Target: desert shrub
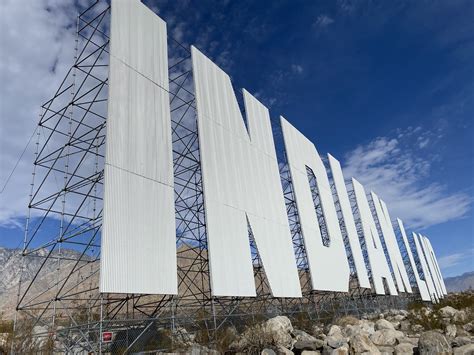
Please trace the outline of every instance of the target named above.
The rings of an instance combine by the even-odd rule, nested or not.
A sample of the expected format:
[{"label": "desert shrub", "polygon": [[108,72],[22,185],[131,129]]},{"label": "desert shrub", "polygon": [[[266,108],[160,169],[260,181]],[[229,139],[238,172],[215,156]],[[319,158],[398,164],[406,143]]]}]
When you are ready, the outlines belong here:
[{"label": "desert shrub", "polygon": [[474,320],[474,294],[470,292],[464,292],[466,293],[454,294],[450,294],[443,299],[440,300],[440,302],[429,307],[425,303],[418,301],[413,302],[408,305],[408,310],[411,311],[407,319],[413,323],[411,324],[418,324],[423,326],[425,330],[442,329],[443,327],[443,321],[441,316],[440,309],[447,306],[450,306],[458,310],[465,309],[468,311],[466,312],[467,318],[466,322]]},{"label": "desert shrub", "polygon": [[214,341],[216,349],[221,353],[223,353],[229,350],[229,346],[236,340],[238,339],[238,335],[236,330],[232,327],[228,327],[226,328],[217,330],[214,335]]},{"label": "desert shrub", "polygon": [[350,315],[346,315],[336,320],[336,324],[341,327],[344,327],[348,325],[356,325],[359,323],[359,319],[358,319],[355,317]]},{"label": "desert shrub", "polygon": [[265,324],[263,323],[261,324],[257,324],[249,328],[244,332],[245,342],[245,347],[239,350],[245,353],[250,354],[259,354],[265,348],[277,348],[272,334],[267,332],[265,328]]},{"label": "desert shrub", "polygon": [[444,307],[449,306],[459,310],[466,308],[469,309],[474,309],[474,293],[470,292],[465,292],[457,294],[451,294],[444,298],[440,300],[439,304],[434,305],[434,309],[438,310]]},{"label": "desert shrub", "polygon": [[155,336],[151,339],[148,342],[145,346],[144,350],[173,350],[173,343],[171,335],[171,331],[167,329],[158,329]]},{"label": "desert shrub", "polygon": [[411,324],[417,324],[422,326],[426,330],[442,329],[443,325],[442,318],[439,312],[435,310],[431,310],[430,308],[426,307],[421,307],[417,306],[415,307],[411,307],[410,312],[407,317]]},{"label": "desert shrub", "polygon": [[11,320],[0,320],[0,333],[12,333],[13,331],[13,321]]},{"label": "desert shrub", "polygon": [[426,303],[422,301],[418,300],[416,300],[409,303],[408,302],[407,309],[409,311],[417,311],[421,310],[421,309],[426,307]]},{"label": "desert shrub", "polygon": [[307,312],[300,312],[293,316],[291,319],[292,324],[295,329],[302,330],[306,332],[311,333],[314,322],[311,318]]}]

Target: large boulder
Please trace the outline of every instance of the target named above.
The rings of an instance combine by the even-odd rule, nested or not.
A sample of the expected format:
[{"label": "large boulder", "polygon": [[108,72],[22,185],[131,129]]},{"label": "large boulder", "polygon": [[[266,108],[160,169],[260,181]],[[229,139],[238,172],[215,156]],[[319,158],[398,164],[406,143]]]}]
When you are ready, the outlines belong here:
[{"label": "large boulder", "polygon": [[394,353],[394,349],[393,347],[383,346],[379,346],[378,348],[381,354],[384,355],[390,355]]},{"label": "large boulder", "polygon": [[362,331],[367,332],[369,335],[374,333],[375,331],[375,323],[371,321],[367,320],[362,320],[364,321],[361,321],[359,325],[358,325]]},{"label": "large boulder", "polygon": [[261,351],[261,355],[276,355],[275,351],[272,349],[266,348]]},{"label": "large boulder", "polygon": [[326,342],[328,346],[334,349],[340,348],[341,347],[347,344],[347,338],[344,336],[340,327],[336,325],[332,325],[329,330],[326,338]]},{"label": "large boulder", "polygon": [[380,354],[380,351],[378,349],[369,338],[367,335],[363,334],[357,334],[353,336],[349,340],[351,353],[359,354],[361,353]]},{"label": "large boulder", "polygon": [[467,319],[467,313],[463,310],[458,310],[450,306],[447,306],[440,309],[439,312],[442,318],[446,320],[453,321],[457,323],[461,323],[466,321]]},{"label": "large boulder", "polygon": [[315,350],[322,349],[326,342],[322,340],[314,337],[303,331],[295,329],[292,334],[293,334],[293,336],[296,341],[294,344],[294,349],[301,351],[306,350]]},{"label": "large boulder", "polygon": [[414,352],[413,350],[415,346],[413,344],[407,343],[401,343],[394,347],[394,352],[396,355],[403,354],[413,354]]},{"label": "large boulder", "polygon": [[454,317],[458,312],[459,311],[450,306],[445,306],[439,310],[440,315],[444,318],[454,318]]},{"label": "large boulder", "polygon": [[397,339],[400,344],[404,343],[408,343],[414,346],[415,347],[419,346],[418,345],[419,338],[417,337],[410,337],[404,336],[406,337],[399,338]]},{"label": "large boulder", "polygon": [[464,330],[462,326],[457,326],[457,329],[456,336],[468,337],[472,335],[468,332],[469,331]]},{"label": "large boulder", "polygon": [[337,335],[328,336],[326,339],[327,345],[334,349],[339,348],[343,346],[347,345],[347,339],[341,335],[337,334]]},{"label": "large boulder", "polygon": [[395,330],[395,329],[394,325],[390,322],[384,319],[379,319],[375,324],[375,330],[382,330],[386,329]]},{"label": "large boulder", "polygon": [[455,347],[459,347],[472,343],[471,339],[469,337],[463,336],[457,336],[452,342],[452,346]]},{"label": "large boulder", "polygon": [[452,349],[450,344],[444,335],[435,331],[430,331],[423,333],[420,337],[418,344],[419,353],[422,355],[424,354],[428,355],[429,354],[444,354],[451,353]]},{"label": "large boulder", "polygon": [[389,322],[393,325],[394,329],[400,329],[401,327],[401,323],[398,321],[393,321],[393,320]]},{"label": "large boulder", "polygon": [[357,334],[364,334],[368,336],[369,336],[375,332],[374,323],[370,321],[366,320],[361,320],[358,324],[354,325],[346,325],[346,326],[343,330],[343,335],[347,337],[350,337]]},{"label": "large boulder", "polygon": [[474,333],[474,322],[472,321],[462,326],[463,330],[471,334]]},{"label": "large boulder", "polygon": [[289,319],[284,316],[278,316],[268,320],[264,323],[254,325],[246,329],[239,338],[229,345],[230,350],[238,352],[255,352],[256,349],[260,350],[261,349],[273,347],[278,348],[280,347],[292,350],[295,341],[292,336],[293,328]]},{"label": "large boulder", "polygon": [[342,336],[342,331],[340,327],[336,325],[332,325],[329,329],[328,334],[326,335],[331,336]]},{"label": "large boulder", "polygon": [[265,324],[264,329],[266,334],[272,339],[273,343],[277,346],[282,346],[286,348],[291,350],[293,346],[293,339],[291,335],[293,328],[291,322],[288,317],[284,316],[278,316],[268,320]]},{"label": "large boulder", "polygon": [[404,338],[404,334],[402,332],[391,329],[383,329],[377,331],[371,335],[370,334],[370,339],[375,345],[380,346],[392,346],[396,345],[398,339]]},{"label": "large boulder", "polygon": [[454,319],[453,317],[454,322],[458,323],[462,323],[466,322],[467,318],[467,314],[465,310],[460,310],[455,314]]},{"label": "large boulder", "polygon": [[306,350],[310,350],[315,351],[323,348],[325,344],[325,342],[321,340],[317,339],[313,340],[315,341],[300,340],[296,341],[293,346],[295,350],[301,351]]},{"label": "large boulder", "polygon": [[457,329],[456,330],[456,325],[452,324],[447,324],[445,328],[445,332],[446,336],[452,338],[456,337]]},{"label": "large boulder", "polygon": [[454,348],[454,354],[457,355],[468,355],[466,354],[473,355],[474,353],[474,343],[470,343],[460,347]]},{"label": "large boulder", "polygon": [[293,336],[296,341],[315,341],[320,340],[313,336],[301,330],[294,329],[292,333]]}]

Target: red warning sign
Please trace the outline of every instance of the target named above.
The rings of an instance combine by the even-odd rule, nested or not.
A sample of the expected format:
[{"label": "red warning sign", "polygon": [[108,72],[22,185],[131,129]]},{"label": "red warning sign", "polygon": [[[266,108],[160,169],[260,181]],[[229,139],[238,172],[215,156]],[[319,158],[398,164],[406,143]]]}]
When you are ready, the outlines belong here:
[{"label": "red warning sign", "polygon": [[111,332],[103,332],[102,337],[103,342],[106,343],[111,342],[112,340],[113,333]]}]

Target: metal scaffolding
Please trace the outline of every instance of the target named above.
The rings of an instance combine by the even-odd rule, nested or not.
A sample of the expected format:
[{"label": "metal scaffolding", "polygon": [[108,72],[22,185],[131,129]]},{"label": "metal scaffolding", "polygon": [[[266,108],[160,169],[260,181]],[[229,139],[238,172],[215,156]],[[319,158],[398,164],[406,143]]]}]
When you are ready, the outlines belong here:
[{"label": "metal scaffolding", "polygon": [[[313,291],[290,173],[285,160],[280,165],[281,179],[303,296],[295,299],[272,297],[261,260],[249,226],[249,240],[253,261],[257,297],[213,297],[211,293],[209,264],[195,100],[189,48],[169,37],[169,67],[175,195],[178,273],[178,296],[165,295],[101,294],[99,290],[99,270],[108,84],[108,58],[110,7],[105,1],[98,1],[78,15],[74,62],[54,96],[44,104],[38,126],[31,187],[22,256],[24,267],[34,258],[42,259],[33,277],[27,279],[25,267],[19,284],[15,333],[28,332],[55,351],[74,352],[78,351],[128,353],[159,347],[152,336],[163,330],[173,335],[194,334],[198,341],[212,345],[216,333],[231,325],[239,327],[258,318],[284,314],[294,317],[303,315],[309,319],[332,320],[336,315],[365,313],[406,304],[410,297],[376,296],[372,290],[359,288],[342,215],[338,208],[338,215],[351,270],[350,293],[338,293]],[[308,176],[319,221],[325,243],[329,241],[326,231],[314,175],[310,170]],[[365,261],[371,275],[359,221],[357,225]],[[104,343],[103,332],[114,332],[113,341]],[[23,352],[18,342],[11,347],[14,352]],[[357,212],[354,202],[351,207]]]}]

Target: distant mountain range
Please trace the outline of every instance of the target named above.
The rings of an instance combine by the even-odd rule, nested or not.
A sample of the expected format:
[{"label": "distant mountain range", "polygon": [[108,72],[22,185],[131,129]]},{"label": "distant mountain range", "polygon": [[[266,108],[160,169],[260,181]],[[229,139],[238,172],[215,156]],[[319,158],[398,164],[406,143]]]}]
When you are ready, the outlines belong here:
[{"label": "distant mountain range", "polygon": [[[18,290],[18,285],[22,268],[23,268],[23,279],[24,285],[27,285],[34,277],[48,252],[46,249],[40,249],[32,252],[26,263],[22,263],[21,250],[17,249],[8,249],[0,247],[0,315],[9,317],[13,314],[16,303]],[[43,267],[42,271],[37,277],[35,287],[38,291],[43,290],[53,285],[57,277],[57,261],[54,255]],[[474,272],[467,272],[462,275],[454,277],[446,278],[445,282],[448,292],[457,292],[471,289],[474,290]],[[81,254],[73,250],[62,249],[61,255],[67,259],[62,262],[59,280],[65,278]],[[98,284],[98,272],[89,280],[93,284]],[[84,274],[80,273],[75,277],[87,277],[87,270]],[[44,295],[45,298],[50,297],[54,289]],[[98,264],[94,262],[91,267],[98,268]],[[91,286],[85,285],[81,287],[89,287]]]},{"label": "distant mountain range", "polygon": [[[44,257],[50,252],[46,249],[39,249],[35,251],[31,251],[25,259],[21,257],[21,249],[9,249],[0,247],[0,317],[11,318],[14,313],[18,295],[18,287],[23,268],[23,275],[22,279],[23,285],[22,289],[28,286],[36,275],[36,279],[32,294],[37,294],[51,287],[58,280],[64,279],[81,255],[79,252],[65,248],[61,252],[61,269],[58,275],[57,271],[58,263],[57,258],[53,257],[58,253],[53,253],[51,258],[44,264],[41,273],[37,273],[44,261]],[[47,292],[43,294],[44,299],[51,298],[56,289],[52,288]],[[98,282],[98,274],[90,281],[97,284]],[[88,273],[78,273],[77,277],[84,277]],[[88,287],[87,285],[81,287]]]},{"label": "distant mountain range", "polygon": [[448,292],[457,292],[469,290],[469,289],[474,290],[474,271],[472,271],[462,274],[463,275],[453,277],[445,278],[445,284]]}]

